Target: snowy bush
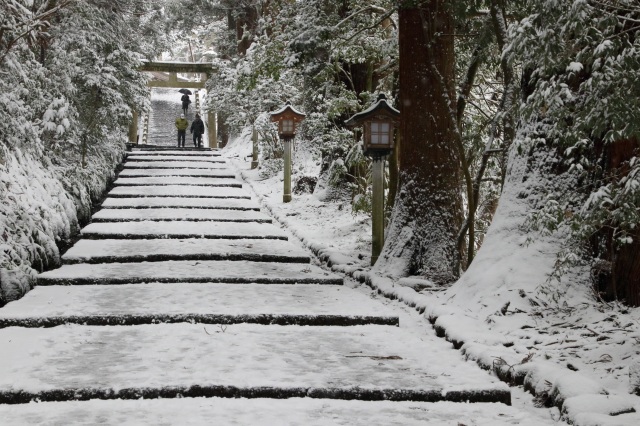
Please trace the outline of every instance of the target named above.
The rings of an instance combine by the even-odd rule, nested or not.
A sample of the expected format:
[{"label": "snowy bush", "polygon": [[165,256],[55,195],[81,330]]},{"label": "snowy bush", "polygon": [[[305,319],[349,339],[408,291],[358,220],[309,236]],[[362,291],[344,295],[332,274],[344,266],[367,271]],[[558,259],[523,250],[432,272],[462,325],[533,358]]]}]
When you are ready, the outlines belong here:
[{"label": "snowy bush", "polygon": [[139,46],[134,46],[133,32],[150,28],[143,23],[147,17],[143,3],[136,1],[136,10],[91,2],[69,2],[60,7],[51,2],[11,0],[0,5],[0,13],[9,18],[0,42],[0,117],[0,184],[0,230],[2,253],[0,260],[0,305],[21,296],[32,286],[36,273],[60,263],[60,247],[67,245],[77,232],[79,223],[89,219],[93,202],[101,198],[124,152],[127,126],[131,117],[131,107],[143,110],[146,100],[145,78],[135,69],[140,63]]},{"label": "snowy bush", "polygon": [[640,235],[637,225],[640,221],[640,161],[640,41],[637,28],[632,25],[640,16],[640,9],[633,0],[623,0],[609,4],[579,1],[571,2],[551,2],[540,0],[531,2],[528,16],[511,27],[512,42],[506,52],[514,61],[522,62],[524,73],[523,88],[526,99],[523,109],[521,153],[530,157],[530,170],[538,169],[541,180],[531,180],[526,193],[533,207],[530,224],[534,228],[550,231],[562,230],[571,236],[559,257],[558,267],[574,265],[578,262],[604,260],[613,262],[612,282],[607,285],[606,297],[626,299],[635,305],[640,303],[634,291],[617,291],[615,282],[631,282],[634,278],[619,274],[638,260],[633,258]]}]

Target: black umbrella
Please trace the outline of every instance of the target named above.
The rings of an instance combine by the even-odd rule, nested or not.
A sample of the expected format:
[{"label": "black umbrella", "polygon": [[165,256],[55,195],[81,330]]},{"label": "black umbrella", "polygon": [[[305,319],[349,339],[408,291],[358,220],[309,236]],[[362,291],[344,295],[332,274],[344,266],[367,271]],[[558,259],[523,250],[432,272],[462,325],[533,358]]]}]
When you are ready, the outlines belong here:
[{"label": "black umbrella", "polygon": [[182,88],[184,89],[180,89],[179,92],[184,94],[191,95],[192,95],[192,92],[188,89]]}]

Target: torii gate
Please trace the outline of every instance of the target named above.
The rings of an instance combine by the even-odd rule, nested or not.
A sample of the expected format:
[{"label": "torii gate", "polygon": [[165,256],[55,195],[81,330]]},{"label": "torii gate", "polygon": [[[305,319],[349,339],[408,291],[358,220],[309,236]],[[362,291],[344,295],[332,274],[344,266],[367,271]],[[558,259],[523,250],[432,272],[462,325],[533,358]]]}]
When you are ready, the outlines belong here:
[{"label": "torii gate", "polygon": [[[187,88],[202,89],[213,70],[212,64],[191,62],[175,62],[155,61],[151,62],[145,61],[138,71],[159,72],[169,72],[169,81],[162,81],[152,80],[146,85],[150,87],[177,88]],[[214,148],[218,148],[215,112],[207,112],[207,129],[208,133],[209,147]],[[138,112],[134,110],[132,120],[129,130],[129,139],[130,143],[137,144],[138,122]],[[177,73],[186,73],[201,74],[201,82],[182,82],[177,80]]]}]

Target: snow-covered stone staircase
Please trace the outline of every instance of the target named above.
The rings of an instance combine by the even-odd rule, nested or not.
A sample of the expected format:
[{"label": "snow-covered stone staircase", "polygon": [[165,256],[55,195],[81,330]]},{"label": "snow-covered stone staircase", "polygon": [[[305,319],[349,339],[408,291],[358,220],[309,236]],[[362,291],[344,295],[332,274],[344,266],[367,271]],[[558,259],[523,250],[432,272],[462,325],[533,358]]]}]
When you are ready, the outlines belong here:
[{"label": "snow-covered stone staircase", "polygon": [[[280,409],[282,418],[293,412],[305,424],[322,418],[318,410],[346,417],[351,409],[378,424],[407,424],[437,417],[439,411],[427,401],[511,402],[507,386],[454,353],[450,354],[398,326],[398,314],[364,293],[343,286],[343,278],[311,263],[310,256],[264,213],[216,152],[201,150],[148,149],[131,152],[112,190],[91,223],[82,230],[82,239],[63,256],[63,267],[41,274],[36,289],[0,310],[0,416],[16,422],[51,418],[95,421],[97,412],[109,423],[117,423],[120,415],[132,419],[161,419],[166,407],[196,417],[210,413],[227,424],[257,424],[241,419],[260,418],[251,410],[264,410],[267,419]],[[286,398],[288,402],[248,400],[242,408],[222,398]],[[134,403],[120,400],[179,398],[162,407],[151,401]],[[53,401],[34,405],[30,401]],[[322,399],[320,406],[309,399]],[[452,411],[466,412],[462,406]]]}]

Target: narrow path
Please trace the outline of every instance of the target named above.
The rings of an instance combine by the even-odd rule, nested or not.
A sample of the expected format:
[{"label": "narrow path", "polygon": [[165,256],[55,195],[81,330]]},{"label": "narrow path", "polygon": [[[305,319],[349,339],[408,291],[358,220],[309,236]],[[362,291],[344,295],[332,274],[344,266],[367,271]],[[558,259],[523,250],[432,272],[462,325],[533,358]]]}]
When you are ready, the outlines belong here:
[{"label": "narrow path", "polygon": [[[187,418],[203,424],[323,424],[328,417],[344,424],[417,424],[435,419],[446,421],[474,419],[479,411],[494,424],[520,424],[524,414],[508,406],[511,396],[507,386],[469,362],[465,362],[445,341],[418,336],[399,326],[399,315],[376,300],[343,285],[343,278],[314,265],[305,250],[288,240],[288,232],[274,225],[216,152],[167,149],[165,153],[152,149],[131,152],[119,179],[92,223],[82,230],[82,239],[63,256],[64,266],[40,275],[36,289],[0,310],[0,417],[8,424],[95,422],[118,424],[123,420],[156,424],[167,416],[173,424]],[[164,398],[162,404],[148,398]],[[479,404],[455,404],[451,402],[475,402]]]}]

